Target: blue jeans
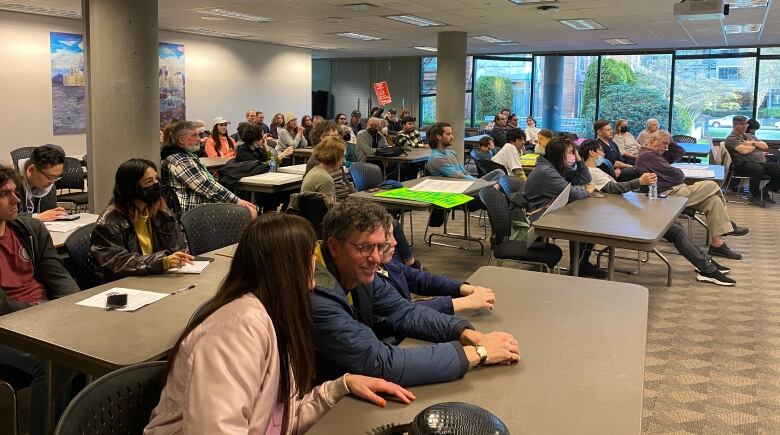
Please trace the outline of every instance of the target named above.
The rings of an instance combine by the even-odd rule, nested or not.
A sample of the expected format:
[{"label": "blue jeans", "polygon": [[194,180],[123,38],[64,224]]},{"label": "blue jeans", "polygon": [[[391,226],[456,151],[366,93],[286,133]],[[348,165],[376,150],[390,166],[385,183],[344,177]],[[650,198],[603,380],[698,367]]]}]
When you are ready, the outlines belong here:
[{"label": "blue jeans", "polygon": [[404,233],[403,227],[397,219],[393,219],[393,236],[397,243],[395,254],[401,261],[405,263],[413,257],[412,249],[407,240]]},{"label": "blue jeans", "polygon": [[506,175],[504,171],[500,169],[496,169],[479,178],[486,181],[498,181],[501,177]]},{"label": "blue jeans", "polygon": [[[40,435],[44,434],[44,411],[47,398],[45,396],[46,372],[46,367],[45,363],[34,356],[28,353],[0,344],[0,364],[12,367],[32,377],[30,385],[31,391],[30,416],[30,421],[29,426],[31,435]],[[0,379],[6,380],[4,374],[0,373]]]}]

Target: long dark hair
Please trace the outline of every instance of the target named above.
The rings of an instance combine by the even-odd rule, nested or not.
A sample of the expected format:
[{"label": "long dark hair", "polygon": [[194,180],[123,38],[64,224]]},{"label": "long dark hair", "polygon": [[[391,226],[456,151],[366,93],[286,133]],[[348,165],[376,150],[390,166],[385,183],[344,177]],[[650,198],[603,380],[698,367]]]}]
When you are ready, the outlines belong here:
[{"label": "long dark hair", "polygon": [[566,138],[559,137],[555,137],[546,145],[544,158],[552,164],[559,173],[563,173],[567,167],[566,160],[566,151],[572,146]]},{"label": "long dark hair", "polygon": [[274,326],[280,362],[279,401],[285,403],[284,422],[282,433],[286,433],[290,399],[295,396],[300,398],[313,388],[315,372],[312,327],[312,312],[309,296],[312,274],[312,259],[316,241],[316,237],[310,223],[301,217],[279,213],[267,213],[258,217],[243,232],[227,275],[213,299],[208,302],[201,315],[192,320],[181,335],[168,360],[168,371],[172,368],[180,346],[185,337],[209,316],[220,308],[250,292],[258,298],[265,308]]},{"label": "long dark hair", "polygon": [[[115,175],[115,185],[113,191],[113,196],[110,202],[132,220],[139,211],[136,206],[135,201],[139,195],[139,183],[143,177],[148,168],[153,168],[157,173],[157,167],[153,162],[145,159],[133,158],[122,163],[118,168]],[[165,207],[164,199],[162,197],[156,204],[148,205],[148,215],[151,217],[155,215],[158,210]]]},{"label": "long dark hair", "polygon": [[[213,127],[210,138],[214,141],[214,148],[218,156],[221,156],[221,150],[220,152],[221,144],[221,136],[223,136],[219,133],[218,126],[220,124],[215,124]],[[228,135],[226,130],[225,136],[228,144],[228,148],[232,150],[235,149],[235,143],[232,138]]]}]

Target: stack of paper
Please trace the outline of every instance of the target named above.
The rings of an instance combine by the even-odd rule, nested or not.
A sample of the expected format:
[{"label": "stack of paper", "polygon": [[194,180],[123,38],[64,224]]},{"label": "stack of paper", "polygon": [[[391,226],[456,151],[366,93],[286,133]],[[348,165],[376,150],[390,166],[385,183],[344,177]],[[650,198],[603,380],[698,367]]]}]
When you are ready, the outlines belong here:
[{"label": "stack of paper", "polygon": [[210,261],[195,261],[191,264],[186,264],[179,268],[173,269],[169,269],[166,273],[189,274],[199,274],[209,265]]},{"label": "stack of paper", "polygon": [[169,295],[165,293],[161,293],[123,288],[112,288],[76,303],[78,305],[106,309],[106,305],[108,296],[118,294],[127,294],[127,305],[123,308],[117,308],[116,311],[121,311],[132,312],[144,306],[155,302]]},{"label": "stack of paper", "polygon": [[715,171],[710,169],[698,169],[680,168],[683,172],[686,178],[715,178]]},{"label": "stack of paper", "polygon": [[51,232],[68,232],[73,231],[83,226],[90,224],[92,222],[66,221],[54,221],[52,222],[45,222],[44,224],[47,229]]},{"label": "stack of paper", "polygon": [[469,187],[475,182],[472,180],[445,180],[427,179],[410,188],[412,191],[450,193],[462,193],[469,189]]}]

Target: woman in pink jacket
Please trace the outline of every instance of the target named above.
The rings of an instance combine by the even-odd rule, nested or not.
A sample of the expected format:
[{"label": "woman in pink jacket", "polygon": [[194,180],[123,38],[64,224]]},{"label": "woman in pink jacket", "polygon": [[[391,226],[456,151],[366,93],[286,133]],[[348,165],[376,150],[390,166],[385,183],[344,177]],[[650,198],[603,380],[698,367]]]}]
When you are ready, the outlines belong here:
[{"label": "woman in pink jacket", "polygon": [[379,406],[387,404],[377,393],[387,393],[405,404],[414,400],[413,394],[399,386],[381,379],[349,374],[315,387],[313,383],[315,367],[312,336],[312,313],[308,292],[313,290],[315,235],[309,223],[300,217],[271,213],[260,216],[245,231],[238,246],[228,274],[216,295],[203,312],[188,325],[170,356],[167,382],[144,434],[303,434],[342,397],[350,392]]}]

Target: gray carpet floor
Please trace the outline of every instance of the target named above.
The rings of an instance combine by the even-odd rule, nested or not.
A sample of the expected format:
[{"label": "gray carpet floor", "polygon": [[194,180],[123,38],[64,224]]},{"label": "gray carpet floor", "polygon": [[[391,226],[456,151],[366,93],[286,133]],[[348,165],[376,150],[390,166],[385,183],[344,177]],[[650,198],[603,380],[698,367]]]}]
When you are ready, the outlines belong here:
[{"label": "gray carpet floor", "polygon": [[[651,434],[780,434],[780,270],[776,261],[780,245],[777,235],[780,224],[780,205],[762,209],[743,204],[729,203],[729,213],[733,220],[750,228],[750,234],[743,237],[729,237],[726,241],[732,249],[743,254],[744,258],[740,261],[722,259],[721,263],[732,268],[731,276],[737,281],[737,287],[724,287],[696,282],[694,268],[680,256],[673,254],[673,246],[665,242],[660,246],[674,266],[674,287],[666,287],[666,266],[653,255],[637,275],[616,273],[616,280],[646,286],[650,291],[643,418],[643,433]],[[478,268],[487,264],[489,253],[489,242],[483,257],[474,243],[469,250],[424,245],[423,240],[426,214],[414,213],[414,254],[432,272],[465,279]],[[703,229],[694,224],[693,238],[702,248],[706,248]],[[617,259],[617,269],[636,270],[636,262]],[[567,242],[558,241],[565,252],[561,265],[567,265]],[[636,258],[636,252],[618,250],[616,255]],[[462,227],[462,213],[450,228],[459,231]],[[472,230],[476,234],[484,230],[472,219]],[[503,263],[508,267],[524,267]]]}]

